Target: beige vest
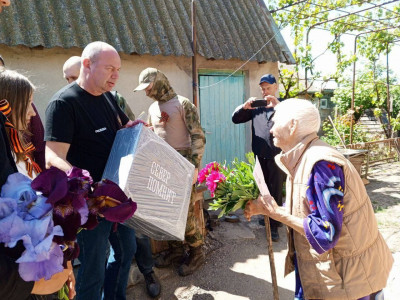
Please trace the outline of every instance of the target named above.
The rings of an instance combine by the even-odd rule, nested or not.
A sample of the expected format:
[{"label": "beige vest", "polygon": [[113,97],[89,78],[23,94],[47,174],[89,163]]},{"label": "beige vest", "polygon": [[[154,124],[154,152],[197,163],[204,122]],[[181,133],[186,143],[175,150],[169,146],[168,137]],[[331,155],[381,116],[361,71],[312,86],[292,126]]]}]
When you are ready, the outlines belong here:
[{"label": "beige vest", "polygon": [[293,263],[293,257],[295,249],[300,278],[306,299],[357,299],[383,289],[386,285],[387,279],[393,263],[393,257],[378,229],[373,209],[365,188],[359,175],[351,163],[336,150],[313,134],[308,136],[294,148],[286,153],[282,153],[275,158],[278,165],[288,174],[286,186],[286,207],[291,215],[304,218],[311,213],[306,196],[307,184],[314,164],[321,160],[330,161],[342,166],[345,180],[345,192],[343,200],[344,209],[342,231],[335,247],[320,255],[313,249],[306,238],[292,229],[288,230],[289,248],[285,268],[285,275],[294,270]]},{"label": "beige vest", "polygon": [[[185,122],[185,113],[182,105],[182,101],[187,99],[179,95],[167,101],[155,101],[149,108],[149,122],[153,125],[155,133],[164,140],[176,150],[183,150],[191,148],[191,138]],[[167,119],[162,117],[162,112],[166,113]]]}]

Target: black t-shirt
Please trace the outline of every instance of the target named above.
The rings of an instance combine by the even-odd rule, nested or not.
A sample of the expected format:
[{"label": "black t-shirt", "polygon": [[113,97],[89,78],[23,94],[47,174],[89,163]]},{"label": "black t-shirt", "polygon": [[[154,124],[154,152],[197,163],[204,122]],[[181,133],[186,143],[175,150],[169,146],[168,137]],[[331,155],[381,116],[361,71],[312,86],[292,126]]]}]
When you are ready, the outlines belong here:
[{"label": "black t-shirt", "polygon": [[79,168],[88,170],[95,181],[100,181],[117,131],[130,120],[128,118],[117,105],[110,91],[99,96],[95,96],[87,92],[74,82],[66,86],[55,94],[49,104],[46,110],[45,141],[50,141],[61,142],[71,144],[67,156],[67,161],[73,165]]}]

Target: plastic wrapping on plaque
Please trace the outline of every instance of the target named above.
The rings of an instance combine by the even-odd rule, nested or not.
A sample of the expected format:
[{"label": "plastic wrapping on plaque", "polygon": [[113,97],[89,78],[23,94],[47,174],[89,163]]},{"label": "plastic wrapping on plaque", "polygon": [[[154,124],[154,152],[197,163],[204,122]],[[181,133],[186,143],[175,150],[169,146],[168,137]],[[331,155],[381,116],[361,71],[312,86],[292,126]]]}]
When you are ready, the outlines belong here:
[{"label": "plastic wrapping on plaque", "polygon": [[183,240],[184,236],[192,186],[192,180],[194,173],[194,166],[167,143],[141,123],[131,128],[119,130],[114,141],[103,176],[105,178],[116,182],[123,189],[127,196],[132,198],[138,205],[134,216],[128,220],[124,224],[135,229],[136,232],[144,234],[156,240]]}]

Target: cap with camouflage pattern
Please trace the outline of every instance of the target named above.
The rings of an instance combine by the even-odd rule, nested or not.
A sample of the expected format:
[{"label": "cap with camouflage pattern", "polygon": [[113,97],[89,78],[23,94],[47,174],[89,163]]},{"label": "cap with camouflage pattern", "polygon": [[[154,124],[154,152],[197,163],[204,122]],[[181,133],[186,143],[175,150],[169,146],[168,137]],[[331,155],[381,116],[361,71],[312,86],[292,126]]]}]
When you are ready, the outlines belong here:
[{"label": "cap with camouflage pattern", "polygon": [[158,70],[155,68],[146,68],[140,73],[139,78],[139,84],[134,90],[134,92],[146,89],[150,84],[150,83],[154,81],[157,75]]},{"label": "cap with camouflage pattern", "polygon": [[153,68],[147,68],[140,73],[139,80],[139,85],[134,91],[146,89],[152,82],[153,85],[146,95],[156,101],[167,101],[177,96],[170,84],[168,78],[160,70]]}]

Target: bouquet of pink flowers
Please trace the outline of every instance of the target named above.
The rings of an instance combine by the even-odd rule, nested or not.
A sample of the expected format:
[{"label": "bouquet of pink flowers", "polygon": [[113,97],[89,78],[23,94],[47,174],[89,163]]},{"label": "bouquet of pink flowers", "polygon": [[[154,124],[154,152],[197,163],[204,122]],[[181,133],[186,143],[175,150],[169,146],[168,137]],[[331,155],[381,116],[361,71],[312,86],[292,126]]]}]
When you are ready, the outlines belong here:
[{"label": "bouquet of pink flowers", "polygon": [[48,280],[54,274],[62,271],[66,266],[66,262],[78,257],[79,249],[76,239],[77,233],[83,229],[94,229],[98,223],[97,219],[99,215],[112,222],[123,222],[132,216],[136,210],[136,203],[126,196],[116,183],[106,180],[94,184],[88,172],[74,167],[67,173],[53,167],[42,172],[32,181],[27,177],[19,173],[11,174],[1,190],[0,199],[0,242],[7,247],[14,248],[18,243],[22,243],[25,249],[18,260],[20,277],[27,281],[37,281],[42,278]]},{"label": "bouquet of pink flowers", "polygon": [[210,210],[221,210],[218,217],[220,217],[241,208],[244,208],[248,200],[256,199],[259,194],[258,188],[253,176],[253,170],[255,163],[253,152],[246,155],[248,162],[240,161],[236,158],[234,160],[231,166],[224,164],[222,165],[216,162],[212,162],[208,164],[199,172],[198,179],[199,183],[205,183],[214,200],[209,207]]}]

